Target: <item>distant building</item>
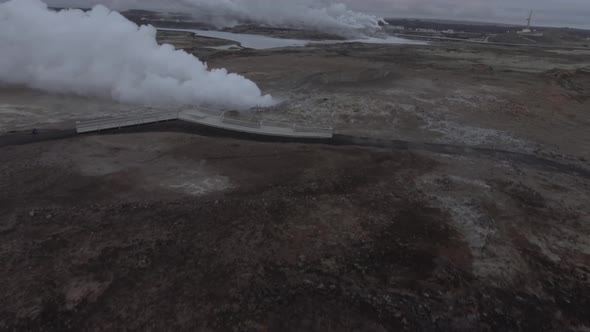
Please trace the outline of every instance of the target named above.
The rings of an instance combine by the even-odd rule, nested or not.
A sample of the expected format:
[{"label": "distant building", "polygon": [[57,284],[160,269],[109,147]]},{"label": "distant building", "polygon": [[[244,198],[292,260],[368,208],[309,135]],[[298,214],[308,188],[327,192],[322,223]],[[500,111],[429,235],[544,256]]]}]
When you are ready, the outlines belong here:
[{"label": "distant building", "polygon": [[389,26],[389,29],[393,30],[404,31],[405,29],[405,27],[403,26],[399,26],[399,25],[397,26]]},{"label": "distant building", "polygon": [[517,31],[517,34],[524,36],[537,37],[542,37],[544,36],[543,32],[537,32],[536,30],[532,30],[527,28],[524,29],[519,31]]}]

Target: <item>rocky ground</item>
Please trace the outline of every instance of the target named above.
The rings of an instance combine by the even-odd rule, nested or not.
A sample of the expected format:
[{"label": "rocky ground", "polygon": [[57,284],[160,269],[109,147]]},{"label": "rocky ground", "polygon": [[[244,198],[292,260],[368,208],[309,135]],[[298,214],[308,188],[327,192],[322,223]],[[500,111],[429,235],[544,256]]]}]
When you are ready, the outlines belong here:
[{"label": "rocky ground", "polygon": [[261,116],[278,120],[285,120],[332,125],[341,133],[365,136],[456,144],[463,144],[532,152],[542,150],[548,153],[572,155],[576,157],[590,158],[590,139],[584,127],[590,123],[590,115],[587,111],[590,104],[590,53],[565,53],[557,51],[451,45],[374,45],[348,44],[344,45],[329,45],[312,49],[293,49],[282,51],[228,51],[209,54],[205,51],[203,56],[211,66],[227,67],[254,79],[267,91],[286,100],[275,107],[259,111]]},{"label": "rocky ground", "polygon": [[[449,45],[331,45],[273,50],[212,50],[181,39],[213,67],[227,67],[256,81],[262,88],[285,101],[271,108],[239,115],[243,116],[335,125],[337,135],[350,135],[336,145],[259,142],[174,131],[162,126],[153,131],[83,136],[21,145],[0,136],[0,295],[0,330],[55,331],[101,330],[368,331],[416,330],[469,331],[584,331],[590,328],[590,177],[589,94],[588,55],[577,52]],[[19,130],[52,120],[52,128],[70,127],[74,119],[124,112],[143,112],[146,108],[75,97],[50,95],[21,88],[0,88],[2,131]],[[354,140],[351,136],[373,137],[380,140]]]}]

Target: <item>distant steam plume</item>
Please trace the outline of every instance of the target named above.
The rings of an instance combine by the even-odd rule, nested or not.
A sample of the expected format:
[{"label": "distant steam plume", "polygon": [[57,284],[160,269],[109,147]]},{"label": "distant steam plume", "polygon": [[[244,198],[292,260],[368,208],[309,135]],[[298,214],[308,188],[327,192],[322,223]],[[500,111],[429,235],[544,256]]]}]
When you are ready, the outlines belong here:
[{"label": "distant steam plume", "polygon": [[384,20],[376,16],[352,10],[343,3],[346,0],[50,0],[52,4],[61,5],[102,4],[115,9],[146,9],[183,12],[192,14],[199,21],[211,23],[219,27],[233,26],[239,23],[251,22],[276,26],[303,28],[309,28],[326,31],[339,32],[355,32],[352,30],[373,30],[378,29],[380,24],[385,24]]},{"label": "distant steam plume", "polygon": [[176,0],[187,7],[195,16],[205,14],[215,19],[217,24],[226,25],[233,25],[246,21],[252,21],[277,26],[303,27],[334,31],[341,30],[368,30],[378,29],[380,23],[385,23],[383,19],[376,16],[350,10],[345,4],[315,0]]},{"label": "distant steam plume", "polygon": [[263,95],[255,83],[241,76],[229,73],[224,69],[208,70],[206,65],[193,56],[170,45],[159,46],[155,39],[156,30],[151,27],[137,26],[120,15],[102,6],[97,6],[89,12],[70,10],[55,12],[48,10],[46,5],[39,0],[13,0],[0,4],[0,82],[18,84],[53,92],[73,93],[85,96],[109,97],[122,102],[131,103],[170,105],[204,104],[242,109],[257,106],[270,106],[273,102],[269,95]]}]

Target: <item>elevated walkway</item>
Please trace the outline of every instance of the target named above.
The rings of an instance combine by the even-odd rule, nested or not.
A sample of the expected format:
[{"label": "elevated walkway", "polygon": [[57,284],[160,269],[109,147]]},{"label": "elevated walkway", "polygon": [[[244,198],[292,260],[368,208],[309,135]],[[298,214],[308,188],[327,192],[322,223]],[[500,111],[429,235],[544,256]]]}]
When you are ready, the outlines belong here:
[{"label": "elevated walkway", "polygon": [[159,122],[174,120],[179,120],[221,129],[260,135],[283,137],[310,138],[333,138],[333,128],[311,127],[303,126],[292,123],[279,122],[273,121],[249,121],[227,117],[225,112],[211,110],[203,108],[195,108],[197,109],[177,112],[166,112],[143,114],[139,115],[115,117],[88,121],[76,122],[76,130],[79,134],[104,130],[108,130]]},{"label": "elevated walkway", "polygon": [[76,129],[77,133],[83,133],[101,131],[101,130],[116,129],[144,124],[173,120],[178,119],[178,112],[167,112],[163,113],[154,113],[141,115],[114,117],[80,122],[76,122]]}]

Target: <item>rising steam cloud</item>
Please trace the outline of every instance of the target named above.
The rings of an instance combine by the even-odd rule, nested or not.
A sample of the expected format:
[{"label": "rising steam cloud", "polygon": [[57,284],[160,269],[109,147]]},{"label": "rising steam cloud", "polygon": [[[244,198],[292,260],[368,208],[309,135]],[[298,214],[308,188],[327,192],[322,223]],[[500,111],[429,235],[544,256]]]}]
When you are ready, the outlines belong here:
[{"label": "rising steam cloud", "polygon": [[234,25],[238,23],[251,21],[276,26],[303,27],[334,31],[349,30],[370,30],[379,29],[379,23],[386,23],[382,18],[351,10],[343,3],[326,3],[326,1],[312,0],[174,0],[184,6],[197,17],[203,14],[213,19],[217,25]]},{"label": "rising steam cloud", "polygon": [[241,23],[251,22],[276,26],[303,28],[309,28],[326,31],[350,33],[354,30],[372,30],[379,29],[379,24],[386,24],[382,18],[350,9],[344,2],[349,0],[46,0],[51,4],[77,6],[102,4],[114,9],[145,9],[181,12],[192,14],[200,22],[208,22],[220,27],[232,26]]},{"label": "rising steam cloud", "polygon": [[97,6],[90,11],[70,10],[55,12],[48,10],[46,4],[38,0],[13,0],[0,4],[0,82],[26,85],[30,87],[52,92],[71,93],[86,96],[108,97],[126,103],[166,105],[209,105],[242,109],[258,106],[270,106],[273,102],[269,95],[263,95],[255,83],[239,75],[229,73],[224,69],[208,70],[206,65],[193,56],[170,45],[158,45],[155,38],[156,29],[145,26],[139,27],[116,12],[112,12],[103,6]]}]

